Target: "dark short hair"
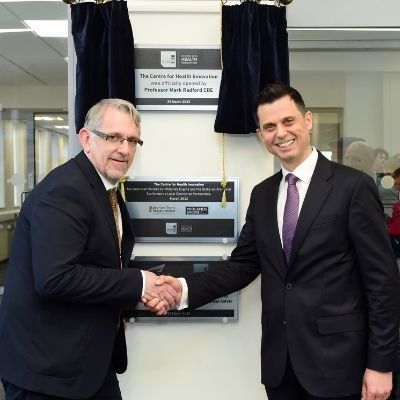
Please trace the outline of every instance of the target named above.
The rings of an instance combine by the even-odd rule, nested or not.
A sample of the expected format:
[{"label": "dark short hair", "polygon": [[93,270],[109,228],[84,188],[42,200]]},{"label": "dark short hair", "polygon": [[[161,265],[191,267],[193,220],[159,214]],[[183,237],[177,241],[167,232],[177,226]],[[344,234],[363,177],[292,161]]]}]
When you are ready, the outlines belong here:
[{"label": "dark short hair", "polygon": [[394,179],[398,179],[396,178],[400,177],[400,168],[398,168],[394,170],[392,174],[392,176]]},{"label": "dark short hair", "polygon": [[388,159],[389,155],[389,154],[385,149],[381,148],[376,148],[375,151],[375,157],[379,155],[380,154],[385,154]]},{"label": "dark short hair", "polygon": [[282,83],[271,83],[266,86],[254,99],[254,105],[253,109],[254,117],[257,127],[259,127],[259,122],[257,112],[259,107],[264,104],[269,104],[283,97],[288,96],[294,101],[296,105],[300,112],[304,115],[306,112],[306,107],[303,99],[299,92],[295,89],[289,86]]}]

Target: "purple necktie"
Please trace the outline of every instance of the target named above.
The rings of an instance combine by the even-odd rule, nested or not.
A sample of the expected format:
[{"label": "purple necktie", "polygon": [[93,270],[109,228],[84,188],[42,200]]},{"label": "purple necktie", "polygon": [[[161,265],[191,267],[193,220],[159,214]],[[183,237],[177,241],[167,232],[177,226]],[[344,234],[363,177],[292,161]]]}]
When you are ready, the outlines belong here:
[{"label": "purple necktie", "polygon": [[287,262],[289,261],[293,238],[298,218],[299,202],[299,194],[296,185],[298,179],[294,174],[289,173],[286,177],[288,184],[287,193],[287,197],[284,210],[282,232],[283,249]]}]

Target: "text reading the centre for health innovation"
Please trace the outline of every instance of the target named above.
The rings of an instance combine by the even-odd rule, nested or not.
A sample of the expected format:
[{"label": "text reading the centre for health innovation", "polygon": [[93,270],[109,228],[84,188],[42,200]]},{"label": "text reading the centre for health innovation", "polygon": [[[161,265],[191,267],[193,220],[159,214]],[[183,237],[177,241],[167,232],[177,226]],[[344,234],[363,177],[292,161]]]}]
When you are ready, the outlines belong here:
[{"label": "text reading the centre for health innovation", "polygon": [[221,77],[220,50],[214,47],[206,48],[151,48],[137,47],[135,51],[135,83],[136,103],[138,110],[177,110],[181,109],[192,110],[216,110],[218,101]]}]

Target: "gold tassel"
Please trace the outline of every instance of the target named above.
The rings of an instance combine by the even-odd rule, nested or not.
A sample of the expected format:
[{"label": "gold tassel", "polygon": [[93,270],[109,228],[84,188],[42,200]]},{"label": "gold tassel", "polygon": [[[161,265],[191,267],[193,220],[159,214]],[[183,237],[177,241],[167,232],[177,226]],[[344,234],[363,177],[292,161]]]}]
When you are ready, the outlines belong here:
[{"label": "gold tassel", "polygon": [[225,208],[227,204],[226,197],[226,192],[227,182],[225,178],[223,178],[220,184],[223,190],[222,194],[221,207]]},{"label": "gold tassel", "polygon": [[125,203],[126,201],[125,184],[125,183],[128,179],[128,176],[124,176],[119,179],[119,190],[124,201]]}]

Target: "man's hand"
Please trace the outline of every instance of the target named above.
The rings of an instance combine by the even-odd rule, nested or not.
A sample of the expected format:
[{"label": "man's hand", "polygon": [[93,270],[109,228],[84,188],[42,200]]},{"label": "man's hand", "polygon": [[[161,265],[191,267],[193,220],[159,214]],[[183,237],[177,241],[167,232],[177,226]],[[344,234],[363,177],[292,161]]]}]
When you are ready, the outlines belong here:
[{"label": "man's hand", "polygon": [[144,299],[146,298],[142,297],[142,302],[146,307],[147,308],[155,314],[159,316],[166,315],[168,311],[170,308],[164,300],[160,300],[160,299],[156,297],[150,300]]},{"label": "man's hand", "polygon": [[181,303],[180,302],[180,297],[182,293],[182,285],[180,280],[172,276],[166,275],[162,275],[157,278],[156,283],[157,286],[166,284],[173,288],[173,290],[179,294],[179,301],[177,301],[177,304]]},{"label": "man's hand", "polygon": [[153,273],[148,271],[144,271],[145,275],[145,288],[144,293],[142,297],[142,302],[150,309],[158,315],[162,315],[166,314],[169,309],[174,308],[176,304],[180,302],[181,294],[181,289],[179,293],[173,286],[163,282]]},{"label": "man's hand", "polygon": [[[165,315],[169,309],[175,307],[175,305],[179,304],[181,300],[182,288],[181,282],[178,279],[171,276],[165,276],[163,275],[156,278],[155,284],[157,288],[164,288],[165,291],[170,294],[172,293],[177,294],[173,296],[175,302],[174,306],[167,302],[166,300],[156,296],[152,298],[149,296],[144,296],[142,299],[143,304],[149,309],[157,315]],[[147,280],[147,274],[146,276],[146,282]]]},{"label": "man's hand", "polygon": [[392,372],[383,372],[372,370],[367,368],[364,374],[362,388],[362,400],[385,400],[389,398],[392,388]]}]

